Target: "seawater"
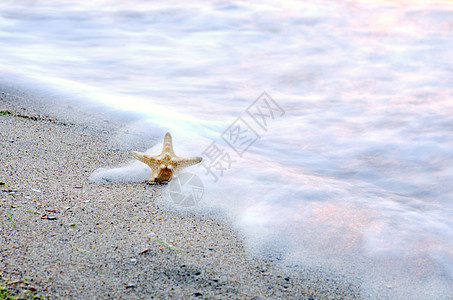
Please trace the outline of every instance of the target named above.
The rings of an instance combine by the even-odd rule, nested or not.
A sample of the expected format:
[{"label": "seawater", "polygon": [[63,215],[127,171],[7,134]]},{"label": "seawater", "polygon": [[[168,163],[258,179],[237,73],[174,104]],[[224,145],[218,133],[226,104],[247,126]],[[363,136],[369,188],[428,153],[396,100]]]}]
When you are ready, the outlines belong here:
[{"label": "seawater", "polygon": [[[453,299],[453,4],[449,1],[384,0],[368,1],[190,1],[88,1],[81,3],[66,0],[16,1],[3,0],[0,4],[0,65],[2,77],[15,76],[49,89],[58,89],[73,97],[104,104],[106,108],[137,114],[137,120],[116,137],[127,143],[128,133],[145,129],[161,139],[167,130],[173,134],[176,155],[203,155],[214,144],[232,159],[222,174],[214,167],[216,178],[202,166],[186,169],[200,177],[204,185],[204,196],[196,209],[218,208],[227,213],[244,235],[252,253],[277,256],[283,265],[328,269],[357,279],[366,298]],[[97,171],[90,179],[115,181],[142,180],[149,175],[149,170],[132,160],[128,166]],[[220,137],[244,119],[258,138],[240,156]],[[262,128],[246,111],[264,91],[280,106],[285,114],[277,113]],[[148,153],[160,153],[158,142]]]}]

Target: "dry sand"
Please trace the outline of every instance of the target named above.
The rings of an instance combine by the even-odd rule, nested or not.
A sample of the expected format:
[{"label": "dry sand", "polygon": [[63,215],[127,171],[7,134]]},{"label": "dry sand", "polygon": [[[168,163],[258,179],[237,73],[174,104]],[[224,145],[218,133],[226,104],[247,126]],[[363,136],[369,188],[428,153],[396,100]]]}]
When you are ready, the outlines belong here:
[{"label": "dry sand", "polygon": [[98,168],[123,164],[131,160],[130,150],[112,143],[111,136],[122,124],[74,112],[74,107],[68,109],[68,114],[52,114],[53,106],[30,94],[10,87],[0,86],[0,110],[12,111],[12,115],[0,115],[0,179],[2,183],[0,197],[0,286],[4,286],[17,298],[42,296],[49,299],[71,298],[84,299],[135,299],[168,298],[186,299],[191,297],[214,298],[243,298],[344,299],[359,298],[357,288],[327,276],[314,273],[303,276],[279,269],[276,262],[271,259],[253,257],[246,253],[242,239],[227,223],[211,218],[173,212],[160,208],[156,200],[161,191],[159,186],[151,186],[144,183],[104,185],[88,182],[89,175]]}]

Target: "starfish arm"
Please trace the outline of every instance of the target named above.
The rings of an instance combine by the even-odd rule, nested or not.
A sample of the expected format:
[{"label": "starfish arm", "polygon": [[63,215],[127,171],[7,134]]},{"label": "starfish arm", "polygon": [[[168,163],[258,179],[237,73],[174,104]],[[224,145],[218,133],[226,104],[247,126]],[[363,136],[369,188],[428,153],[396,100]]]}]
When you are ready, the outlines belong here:
[{"label": "starfish arm", "polygon": [[172,156],[176,156],[175,155],[173,148],[172,138],[169,132],[167,132],[164,138],[163,147],[161,155],[163,155],[167,153]]},{"label": "starfish arm", "polygon": [[181,170],[185,168],[199,163],[202,161],[202,157],[199,157],[195,156],[197,157],[180,158],[178,161],[177,166],[175,169],[176,172],[180,172]]},{"label": "starfish arm", "polygon": [[142,162],[146,164],[154,171],[155,171],[157,163],[157,158],[153,157],[155,156],[147,155],[145,154],[137,151],[133,151],[132,153],[133,157]]}]

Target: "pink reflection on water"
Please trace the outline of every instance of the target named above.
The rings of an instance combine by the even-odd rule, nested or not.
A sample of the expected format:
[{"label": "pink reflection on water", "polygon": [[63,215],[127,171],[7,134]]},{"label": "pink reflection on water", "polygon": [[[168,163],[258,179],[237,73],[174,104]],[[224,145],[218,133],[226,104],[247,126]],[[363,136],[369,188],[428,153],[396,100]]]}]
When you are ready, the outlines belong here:
[{"label": "pink reflection on water", "polygon": [[437,5],[444,5],[451,6],[452,4],[451,0],[354,0],[351,2],[362,3],[370,4],[389,5],[396,5],[410,7],[429,7]]},{"label": "pink reflection on water", "polygon": [[[349,203],[341,202],[328,202],[316,204],[313,208],[311,216],[306,221],[316,228],[323,228],[321,238],[317,238],[320,240],[326,237],[335,238],[339,238],[341,242],[340,244],[344,251],[348,252],[357,247],[361,240],[363,228],[368,228],[373,225],[371,216],[369,212]],[[318,245],[324,248],[329,246],[332,241],[328,239]],[[341,249],[336,249],[340,252]]]}]

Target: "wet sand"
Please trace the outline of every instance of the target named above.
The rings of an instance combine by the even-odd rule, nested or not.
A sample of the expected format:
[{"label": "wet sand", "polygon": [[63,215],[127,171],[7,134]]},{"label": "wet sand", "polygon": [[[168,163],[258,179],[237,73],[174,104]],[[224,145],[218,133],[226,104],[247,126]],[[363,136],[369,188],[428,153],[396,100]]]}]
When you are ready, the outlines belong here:
[{"label": "wet sand", "polygon": [[15,88],[0,86],[0,110],[5,112],[0,117],[0,189],[0,284],[16,297],[30,298],[41,296],[50,299],[74,298],[83,299],[94,298],[98,299],[203,298],[239,298],[254,299],[277,298],[308,299],[347,299],[360,298],[357,288],[331,277],[314,273],[302,275],[286,271],[278,267],[275,259],[254,257],[247,253],[242,238],[227,223],[218,219],[169,211],[160,207],[157,200],[163,188],[142,183],[107,184],[91,183],[88,178],[97,168],[121,165],[132,160],[129,147],[111,141],[112,137],[122,124],[97,116],[81,114],[74,106],[67,106],[67,112],[55,114],[51,102]]}]

